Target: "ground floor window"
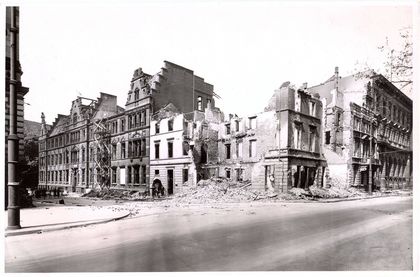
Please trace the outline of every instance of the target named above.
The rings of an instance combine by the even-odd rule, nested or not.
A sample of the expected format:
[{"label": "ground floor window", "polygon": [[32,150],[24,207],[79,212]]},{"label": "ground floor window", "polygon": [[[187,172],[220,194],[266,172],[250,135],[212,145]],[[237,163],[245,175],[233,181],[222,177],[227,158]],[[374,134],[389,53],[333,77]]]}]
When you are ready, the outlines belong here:
[{"label": "ground floor window", "polygon": [[130,185],[132,182],[132,167],[130,166],[127,167],[128,175],[127,181]]},{"label": "ground floor window", "polygon": [[146,182],[146,175],[147,171],[146,169],[146,165],[142,165],[141,168],[141,184],[145,184]]},{"label": "ground floor window", "polygon": [[139,166],[137,165],[138,166],[133,166],[134,170],[134,183],[139,184]]},{"label": "ground floor window", "polygon": [[226,169],[226,178],[230,179],[231,177],[231,173],[230,169]]},{"label": "ground floor window", "polygon": [[188,173],[188,168],[184,168],[183,170],[182,168],[183,183],[187,182],[189,178]]},{"label": "ground floor window", "polygon": [[243,181],[243,169],[236,169],[236,180],[239,181]]},{"label": "ground floor window", "polygon": [[112,171],[111,176],[111,183],[115,184],[116,182],[116,168],[112,168],[111,171]]}]

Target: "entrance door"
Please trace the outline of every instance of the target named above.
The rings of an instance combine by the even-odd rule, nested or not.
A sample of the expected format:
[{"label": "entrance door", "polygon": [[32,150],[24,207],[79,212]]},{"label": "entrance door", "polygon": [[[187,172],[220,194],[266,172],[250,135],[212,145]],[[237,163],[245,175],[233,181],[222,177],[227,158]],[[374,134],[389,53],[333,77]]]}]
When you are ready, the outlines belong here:
[{"label": "entrance door", "polygon": [[168,191],[168,195],[174,194],[173,193],[173,171],[172,169],[168,169],[167,172],[167,177]]}]

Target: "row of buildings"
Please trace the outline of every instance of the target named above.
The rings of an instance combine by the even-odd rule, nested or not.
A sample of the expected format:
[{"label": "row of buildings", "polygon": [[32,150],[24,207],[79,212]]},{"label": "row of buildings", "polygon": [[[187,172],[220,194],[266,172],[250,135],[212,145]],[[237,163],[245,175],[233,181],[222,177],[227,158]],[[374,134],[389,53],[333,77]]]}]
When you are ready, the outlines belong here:
[{"label": "row of buildings", "polygon": [[309,87],[305,84],[298,88],[286,82],[277,89],[263,112],[242,117],[235,115],[225,115],[215,106],[213,86],[187,68],[165,61],[161,71],[153,75],[145,74],[141,68],[134,71],[125,107],[118,107],[116,97],[102,92],[98,99],[77,98],[73,101],[69,115],[58,115],[49,131],[42,116],[42,134],[39,140],[39,186],[82,193],[98,186],[109,186],[113,188],[146,191],[153,184],[162,184],[169,195],[175,193],[180,186],[213,176],[251,182],[253,188],[262,190],[273,189],[282,193],[294,187],[307,189],[312,186],[328,187],[335,178],[343,185],[378,189],[407,188],[412,187],[412,101],[382,76],[372,72],[340,78],[337,67],[332,77],[320,85]]}]

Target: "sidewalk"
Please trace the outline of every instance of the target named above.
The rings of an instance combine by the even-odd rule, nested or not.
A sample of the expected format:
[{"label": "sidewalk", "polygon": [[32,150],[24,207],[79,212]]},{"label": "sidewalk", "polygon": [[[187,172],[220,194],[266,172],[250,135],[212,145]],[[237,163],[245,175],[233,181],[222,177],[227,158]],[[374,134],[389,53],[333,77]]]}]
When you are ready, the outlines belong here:
[{"label": "sidewalk", "polygon": [[[51,206],[47,207],[43,207],[23,209],[20,210],[20,223],[22,228],[17,230],[5,230],[5,236],[13,236],[45,232],[65,229],[103,223],[124,218],[130,214],[128,211],[120,210],[113,207],[106,207],[84,206],[80,207],[76,206]],[[7,210],[5,219],[7,219]]]}]

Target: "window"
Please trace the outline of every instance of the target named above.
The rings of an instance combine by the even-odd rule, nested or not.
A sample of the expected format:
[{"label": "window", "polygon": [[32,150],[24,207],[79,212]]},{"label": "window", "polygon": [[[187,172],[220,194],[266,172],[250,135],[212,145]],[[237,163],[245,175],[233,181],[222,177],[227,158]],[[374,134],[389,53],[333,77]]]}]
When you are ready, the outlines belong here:
[{"label": "window", "polygon": [[111,183],[114,184],[116,183],[116,170],[117,172],[116,168],[112,168]]},{"label": "window", "polygon": [[143,111],[141,111],[141,118],[140,125],[142,126],[146,125],[146,113],[143,109]]},{"label": "window", "polygon": [[325,144],[328,145],[330,144],[330,140],[331,136],[330,135],[330,131],[326,131],[325,134]]},{"label": "window", "polygon": [[155,170],[155,175],[159,175],[159,170]]},{"label": "window", "polygon": [[210,108],[211,108],[211,99],[207,99],[207,106],[205,107]]},{"label": "window", "polygon": [[160,153],[160,144],[159,142],[155,142],[155,159],[159,159]]},{"label": "window", "polygon": [[231,177],[231,173],[230,169],[226,169],[225,172],[226,170],[226,178],[230,179]]},{"label": "window", "polygon": [[310,126],[309,141],[309,151],[311,152],[315,152],[315,148],[316,134],[316,127],[314,126]]},{"label": "window", "polygon": [[138,100],[139,98],[139,90],[137,87],[135,90],[135,99],[133,100]]},{"label": "window", "polygon": [[120,132],[124,132],[125,130],[125,119],[121,119],[120,130]]},{"label": "window", "polygon": [[336,125],[338,125],[339,127],[341,119],[341,114],[342,113],[338,112],[336,114]]},{"label": "window", "polygon": [[172,158],[173,156],[173,141],[168,141],[168,158]]},{"label": "window", "polygon": [[189,143],[186,141],[184,141],[183,144],[183,154],[184,156],[188,155],[189,147]]},{"label": "window", "polygon": [[237,133],[240,129],[240,127],[239,120],[236,120],[235,123]]},{"label": "window", "polygon": [[121,158],[124,159],[126,158],[126,142],[121,142]]},{"label": "window", "polygon": [[168,131],[173,131],[173,123],[174,123],[173,119],[169,119],[171,120],[168,120]]},{"label": "window", "polygon": [[309,115],[315,117],[316,115],[316,103],[312,101],[309,101]]},{"label": "window", "polygon": [[141,156],[146,156],[146,138],[142,138],[141,141]]},{"label": "window", "polygon": [[132,167],[130,166],[126,167],[128,168],[127,171],[128,169],[127,183],[131,184],[132,182]]},{"label": "window", "polygon": [[85,162],[85,150],[83,147],[82,152],[82,162]]},{"label": "window", "polygon": [[77,121],[77,113],[74,113],[73,116],[73,123],[76,123]]},{"label": "window", "polygon": [[146,182],[146,173],[147,173],[146,169],[146,165],[142,165],[141,168],[141,184],[145,184]]},{"label": "window", "polygon": [[301,141],[302,131],[302,127],[300,123],[295,123],[294,126],[294,148],[297,149],[301,149]]},{"label": "window", "polygon": [[132,155],[133,157],[137,157],[140,156],[141,152],[140,154],[141,148],[141,140],[137,139],[132,142],[132,153],[133,151]]},{"label": "window", "polygon": [[250,117],[249,120],[249,129],[256,129],[256,117]]},{"label": "window", "polygon": [[230,134],[231,132],[230,128],[230,124],[226,124],[225,127],[226,125],[226,134]]},{"label": "window", "polygon": [[225,144],[226,159],[230,159],[231,157],[231,152],[230,154],[231,150],[231,145],[229,144]]},{"label": "window", "polygon": [[237,158],[242,158],[242,142],[237,142],[236,145],[236,154]]},{"label": "window", "polygon": [[189,178],[188,173],[188,168],[184,168],[183,170],[182,168],[183,183],[189,182],[188,181]]},{"label": "window", "polygon": [[256,157],[256,140],[250,140],[249,143],[249,157]]},{"label": "window", "polygon": [[133,167],[134,169],[134,182],[135,184],[139,184],[139,170],[141,168],[137,165]]},{"label": "window", "polygon": [[117,148],[117,144],[112,144],[112,159],[115,159],[116,158]]},{"label": "window", "polygon": [[197,110],[201,111],[203,110],[202,103],[202,98],[203,97],[199,96],[197,98]]},{"label": "window", "polygon": [[240,182],[243,181],[243,169],[239,169],[241,168],[237,169],[236,170],[236,180]]},{"label": "window", "polygon": [[[82,179],[82,183],[86,182],[85,181],[85,169],[82,169],[81,171]],[[60,182],[61,180],[61,171],[60,173]]]},{"label": "window", "polygon": [[155,125],[155,133],[158,134],[160,133],[160,125],[161,124],[157,123]]}]

